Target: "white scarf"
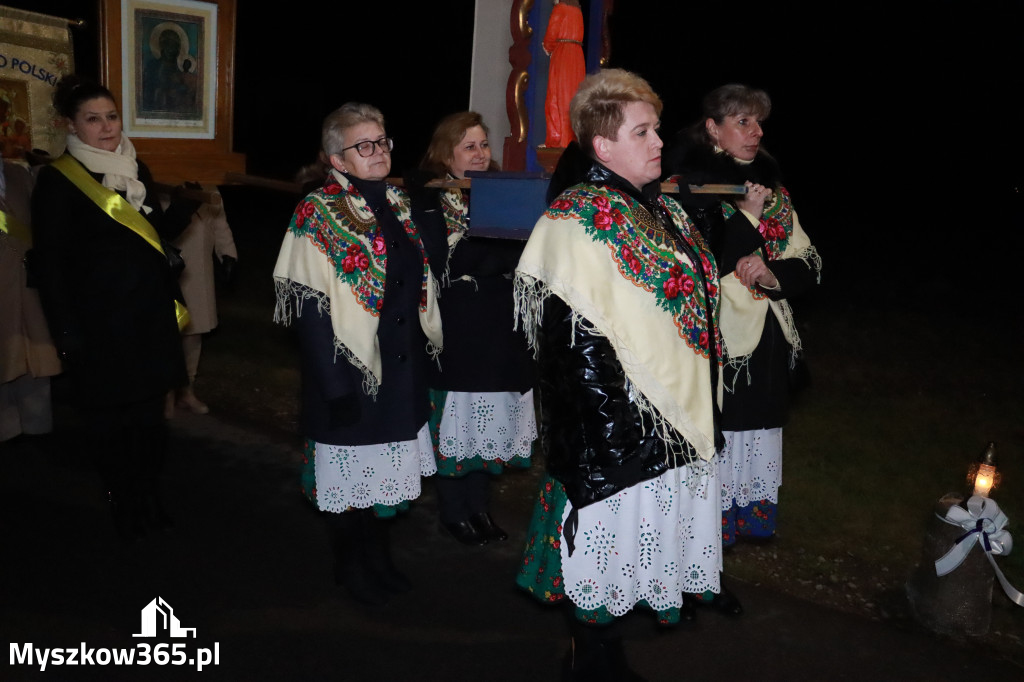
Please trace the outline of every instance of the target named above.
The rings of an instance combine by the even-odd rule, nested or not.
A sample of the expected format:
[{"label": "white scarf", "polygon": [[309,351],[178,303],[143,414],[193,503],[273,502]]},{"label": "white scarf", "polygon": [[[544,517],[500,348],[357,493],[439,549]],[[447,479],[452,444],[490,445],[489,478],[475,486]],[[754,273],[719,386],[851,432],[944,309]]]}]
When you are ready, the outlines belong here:
[{"label": "white scarf", "polygon": [[122,139],[117,149],[112,152],[100,149],[87,144],[76,135],[69,133],[66,138],[67,151],[87,169],[91,172],[103,174],[101,184],[108,189],[125,193],[125,198],[135,210],[148,214],[153,209],[144,205],[146,197],[146,187],[138,178],[138,165],[135,148],[129,138],[122,133]]}]

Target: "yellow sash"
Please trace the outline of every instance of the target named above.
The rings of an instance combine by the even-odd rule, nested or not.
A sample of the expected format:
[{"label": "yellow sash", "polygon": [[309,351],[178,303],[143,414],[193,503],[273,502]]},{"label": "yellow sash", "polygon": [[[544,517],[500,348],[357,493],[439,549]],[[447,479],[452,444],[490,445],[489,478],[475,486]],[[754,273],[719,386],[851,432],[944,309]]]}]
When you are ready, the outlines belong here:
[{"label": "yellow sash", "polygon": [[[162,255],[166,256],[155,228],[119,194],[103,186],[79,163],[69,155],[65,154],[50,164],[62,173],[106,214],[117,222],[129,228],[141,237]],[[190,322],[189,314],[183,302],[175,300],[175,309],[179,331],[183,330]]]},{"label": "yellow sash", "polygon": [[1,210],[0,211],[0,231],[21,242],[30,248],[32,243],[32,235],[30,229],[25,225],[16,219],[13,215]]}]

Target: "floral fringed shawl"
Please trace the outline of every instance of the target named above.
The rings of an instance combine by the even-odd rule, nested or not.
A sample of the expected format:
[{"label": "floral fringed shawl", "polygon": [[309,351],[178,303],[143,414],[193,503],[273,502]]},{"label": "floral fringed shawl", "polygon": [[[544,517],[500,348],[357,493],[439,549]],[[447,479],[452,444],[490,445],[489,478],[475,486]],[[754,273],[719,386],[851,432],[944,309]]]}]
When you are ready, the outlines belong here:
[{"label": "floral fringed shawl", "polygon": [[[618,190],[581,184],[562,193],[535,226],[516,270],[515,287],[517,324],[521,323],[535,352],[544,300],[554,294],[570,306],[578,323],[589,322],[588,331],[608,337],[642,414],[651,418],[657,432],[673,454],[685,456],[680,434],[702,459],[687,462],[704,468],[715,454],[714,403],[721,393],[712,389],[710,350],[721,346],[718,334],[718,273],[711,253],[679,205],[663,195],[658,200],[667,210],[700,261],[694,263],[657,224],[653,217],[637,200]],[[706,300],[700,277],[706,278],[711,300]],[[713,327],[708,326],[706,312],[710,306]]]},{"label": "floral fringed shawl", "polygon": [[[469,228],[468,209],[463,192],[459,189],[450,189],[441,193],[440,202],[446,229],[446,236],[448,248],[448,254],[442,279],[445,286],[449,286],[449,267],[454,250],[458,243],[466,234]],[[448,179],[454,179],[450,174]]]},{"label": "floral fringed shawl", "polygon": [[[361,195],[341,173],[333,169],[324,186],[306,197],[297,207],[285,236],[274,271],[276,294],[275,323],[290,324],[293,315],[301,315],[303,306],[310,300],[315,301],[319,311],[329,313],[334,333],[336,351],[363,373],[363,390],[370,395],[376,394],[382,382],[380,352],[376,336],[384,292],[387,257],[387,248],[371,209]],[[441,321],[437,303],[437,287],[424,254],[418,319],[428,339],[428,351],[435,359],[442,349]],[[409,198],[399,188],[387,185],[388,204],[412,241],[423,252],[422,240],[411,218]]]},{"label": "floral fringed shawl", "polygon": [[[785,299],[772,300],[756,287],[745,287],[733,272],[722,280],[722,304],[721,325],[725,351],[730,365],[739,369],[744,365],[760,340],[766,315],[769,309],[776,315],[787,341],[795,352],[802,348],[789,303]],[[759,250],[762,258],[769,263],[774,260],[794,258],[802,260],[817,273],[820,281],[821,259],[800,224],[789,194],[785,187],[774,190],[772,202],[766,206],[761,220],[756,223],[750,214],[742,212],[756,227],[766,241],[764,249]],[[737,211],[732,205],[723,202],[723,210],[727,220]]]}]

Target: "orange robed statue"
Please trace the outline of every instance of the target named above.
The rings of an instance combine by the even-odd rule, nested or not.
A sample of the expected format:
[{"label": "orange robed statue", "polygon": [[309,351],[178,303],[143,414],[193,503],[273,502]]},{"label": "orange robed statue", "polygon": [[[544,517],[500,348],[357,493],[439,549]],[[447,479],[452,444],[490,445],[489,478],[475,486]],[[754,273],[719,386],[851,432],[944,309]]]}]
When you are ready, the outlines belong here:
[{"label": "orange robed statue", "polygon": [[550,58],[546,100],[545,104],[546,130],[545,146],[551,148],[565,148],[574,138],[570,123],[569,106],[580,82],[586,75],[583,47],[584,21],[578,0],[559,0],[552,10],[543,42],[543,48]]}]

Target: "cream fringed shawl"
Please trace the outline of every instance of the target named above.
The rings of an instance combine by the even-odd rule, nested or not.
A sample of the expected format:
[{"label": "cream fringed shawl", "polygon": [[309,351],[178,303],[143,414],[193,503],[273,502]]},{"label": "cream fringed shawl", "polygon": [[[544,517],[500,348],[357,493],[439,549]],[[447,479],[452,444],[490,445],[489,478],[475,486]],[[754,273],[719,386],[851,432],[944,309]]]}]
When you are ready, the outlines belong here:
[{"label": "cream fringed shawl", "polygon": [[[458,189],[449,189],[441,194],[440,200],[442,212],[446,227],[446,236],[448,247],[448,256],[442,278],[444,286],[450,286],[449,271],[451,259],[455,248],[468,231],[468,208],[462,191]],[[455,179],[449,173],[448,179]]]},{"label": "cream fringed shawl", "polygon": [[[686,448],[679,441],[680,434],[706,463],[715,455],[713,412],[716,396],[712,389],[710,347],[717,344],[717,271],[709,251],[679,205],[666,197],[659,198],[701,261],[695,263],[659,230],[644,207],[626,194],[606,188],[583,185],[568,189],[555,201],[533,229],[516,270],[515,285],[517,324],[521,323],[534,351],[545,298],[553,294],[570,306],[577,324],[589,323],[588,331],[608,337],[642,414],[653,421],[656,433],[665,441],[671,454],[682,455]],[[708,279],[711,301],[706,300],[700,278]],[[705,312],[710,305],[714,326],[709,328]]]},{"label": "cream fringed shawl", "polygon": [[[274,322],[289,324],[293,315],[301,315],[303,306],[312,299],[320,312],[329,313],[334,333],[336,352],[362,372],[364,392],[374,396],[386,377],[382,377],[380,352],[377,336],[379,310],[383,303],[387,257],[386,245],[372,211],[357,191],[342,174],[333,170],[324,187],[308,195],[297,207],[284,239],[274,271],[277,300]],[[428,352],[435,358],[442,350],[441,320],[437,304],[437,288],[424,254],[419,321],[428,339]],[[409,198],[399,189],[389,184],[387,191],[388,205],[423,254],[423,247],[417,228],[411,219]]]},{"label": "cream fringed shawl", "polygon": [[[728,364],[736,368],[743,367],[760,340],[769,308],[776,315],[786,339],[794,351],[800,351],[802,346],[789,303],[785,299],[772,300],[756,287],[746,288],[734,272],[721,282],[722,299],[721,328]],[[794,258],[802,260],[820,276],[821,261],[816,250],[801,227],[789,195],[783,187],[775,191],[772,203],[766,207],[762,219],[755,223],[750,215],[743,213],[755,226],[767,242],[760,255],[769,263],[774,260]],[[730,205],[724,203],[726,218],[730,217],[736,210]]]}]

